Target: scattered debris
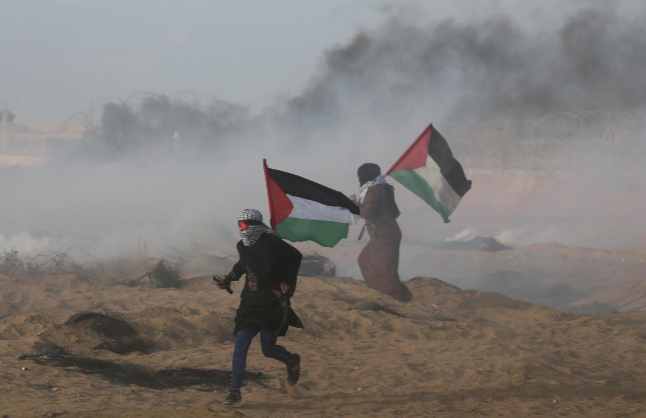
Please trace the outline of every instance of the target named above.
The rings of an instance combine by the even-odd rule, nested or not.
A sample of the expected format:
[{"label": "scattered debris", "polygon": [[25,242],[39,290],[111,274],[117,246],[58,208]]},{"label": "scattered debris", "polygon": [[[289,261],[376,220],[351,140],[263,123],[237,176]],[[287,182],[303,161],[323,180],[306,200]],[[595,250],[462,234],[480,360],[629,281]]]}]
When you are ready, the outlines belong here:
[{"label": "scattered debris", "polygon": [[103,266],[95,259],[91,262],[84,264],[79,263],[69,254],[73,250],[77,250],[84,257],[94,257],[84,252],[78,246],[73,246],[64,251],[49,251],[41,253],[26,261],[21,260],[18,251],[14,249],[7,251],[0,246],[3,252],[0,256],[0,275],[15,278],[40,278],[46,275],[67,274],[74,274],[79,279],[88,279],[96,276],[99,271],[103,271]]},{"label": "scattered debris", "polygon": [[178,263],[174,263],[160,258],[153,269],[147,272],[137,279],[126,282],[126,286],[136,287],[142,284],[143,279],[148,278],[152,286],[156,288],[174,288],[178,289],[181,287],[180,274],[181,265]]},{"label": "scattered debris", "polygon": [[141,336],[125,319],[100,313],[92,312],[87,312],[74,315],[67,320],[65,324],[69,326],[89,326],[89,330],[100,337],[103,341],[93,349],[104,349],[119,354],[127,354],[136,351],[146,354],[151,353],[154,344]]},{"label": "scattered debris", "polygon": [[7,252],[3,247],[3,254],[0,254],[0,272],[3,276],[12,277],[18,277],[23,275],[25,268],[23,263],[20,259],[17,251],[13,249]]},{"label": "scattered debris", "polygon": [[52,410],[48,411],[43,415],[43,416],[47,418],[53,418],[59,416],[68,414],[67,413],[67,411],[65,411],[58,413]]},{"label": "scattered debris", "polygon": [[316,254],[308,255],[303,256],[298,275],[305,277],[332,277],[336,276],[336,267],[335,263],[326,257]]}]

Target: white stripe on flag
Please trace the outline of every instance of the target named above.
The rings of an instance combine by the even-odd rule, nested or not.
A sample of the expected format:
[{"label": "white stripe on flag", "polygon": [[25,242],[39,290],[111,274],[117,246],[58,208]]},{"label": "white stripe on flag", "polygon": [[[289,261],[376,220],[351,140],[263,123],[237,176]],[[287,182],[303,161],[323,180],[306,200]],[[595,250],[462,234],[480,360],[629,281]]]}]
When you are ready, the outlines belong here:
[{"label": "white stripe on flag", "polygon": [[356,224],[360,217],[351,213],[348,209],[339,207],[329,206],[314,201],[290,195],[287,195],[293,205],[293,209],[289,216],[297,219],[312,220],[337,222],[351,224]]},{"label": "white stripe on flag", "polygon": [[458,205],[461,199],[461,198],[451,187],[443,176],[442,176],[440,168],[430,155],[427,156],[426,166],[413,170],[427,182],[434,192],[437,200],[445,206],[450,213],[452,213]]}]

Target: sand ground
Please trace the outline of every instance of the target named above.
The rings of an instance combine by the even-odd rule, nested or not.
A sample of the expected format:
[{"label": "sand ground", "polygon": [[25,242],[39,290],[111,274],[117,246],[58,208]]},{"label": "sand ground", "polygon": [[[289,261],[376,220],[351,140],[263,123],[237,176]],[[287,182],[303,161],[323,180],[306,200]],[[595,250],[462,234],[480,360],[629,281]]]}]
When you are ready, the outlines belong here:
[{"label": "sand ground", "polygon": [[[340,416],[519,417],[534,416],[599,417],[646,416],[646,380],[645,363],[646,313],[577,316],[493,293],[463,290],[432,278],[416,278],[408,282],[416,298],[408,305],[392,301],[366,288],[363,282],[345,278],[301,278],[293,304],[306,325],[306,330],[291,330],[281,344],[303,356],[303,374],[291,397],[284,388],[285,371],[283,365],[263,357],[256,341],[249,352],[248,371],[264,373],[261,378],[243,387],[244,405],[238,409],[227,409],[220,404],[226,393],[219,380],[180,388],[157,389],[111,380],[100,374],[83,374],[78,367],[56,367],[52,362],[19,359],[23,354],[43,353],[55,346],[75,356],[112,362],[125,370],[138,366],[147,371],[187,369],[230,371],[232,318],[239,298],[216,290],[206,274],[184,278],[182,289],[156,289],[118,285],[66,275],[29,279],[0,278],[4,306],[0,321],[0,416],[17,417],[67,416],[74,417],[133,417],[292,416],[323,417]],[[106,349],[106,337],[82,322],[69,324],[68,319],[79,312],[99,312],[121,318],[131,324],[142,344],[141,350],[119,355]]]}]

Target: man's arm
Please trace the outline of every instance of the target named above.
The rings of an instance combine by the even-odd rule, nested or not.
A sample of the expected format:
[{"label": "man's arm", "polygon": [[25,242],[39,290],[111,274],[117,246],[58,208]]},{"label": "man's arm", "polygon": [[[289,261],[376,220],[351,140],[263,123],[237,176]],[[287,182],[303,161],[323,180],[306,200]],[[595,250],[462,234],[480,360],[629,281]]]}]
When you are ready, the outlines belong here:
[{"label": "man's arm", "polygon": [[289,298],[292,296],[295,290],[296,283],[302,257],[302,254],[294,247],[280,239],[274,241],[272,255],[275,259],[275,263],[274,265],[278,267],[277,273],[281,283],[288,287],[285,292]]},{"label": "man's arm", "polygon": [[379,190],[381,187],[374,186],[369,188],[366,194],[362,207],[360,207],[360,217],[368,220],[376,218],[379,203],[380,199],[380,195]]},{"label": "man's arm", "polygon": [[239,259],[228,274],[222,278],[218,275],[213,275],[213,280],[217,282],[217,286],[222,289],[226,289],[230,294],[231,292],[229,284],[234,281],[238,281],[242,275],[246,273],[246,269],[245,265],[242,260],[242,256],[239,242],[237,248],[239,255]]},{"label": "man's arm", "polygon": [[242,261],[242,257],[240,245],[242,245],[239,241],[237,248],[239,255],[239,259],[233,267],[231,271],[227,274],[226,279],[231,282],[232,281],[238,281],[242,276],[242,275],[246,273],[246,267]]}]

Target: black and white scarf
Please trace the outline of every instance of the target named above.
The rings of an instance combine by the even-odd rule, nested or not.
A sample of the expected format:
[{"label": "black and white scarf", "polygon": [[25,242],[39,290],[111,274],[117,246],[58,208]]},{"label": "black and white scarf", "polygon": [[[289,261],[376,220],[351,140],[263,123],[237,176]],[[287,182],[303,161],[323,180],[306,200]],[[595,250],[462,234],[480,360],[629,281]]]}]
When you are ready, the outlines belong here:
[{"label": "black and white scarf", "polygon": [[364,183],[360,188],[357,194],[358,195],[357,202],[359,206],[363,206],[365,199],[366,194],[369,188],[375,185],[383,185],[388,184],[384,176],[380,174],[374,180]]},{"label": "black and white scarf", "polygon": [[238,218],[238,221],[252,221],[261,222],[261,225],[251,225],[247,228],[243,229],[239,229],[239,232],[244,245],[249,247],[254,245],[264,233],[272,234],[276,234],[275,231],[263,223],[263,217],[260,211],[253,209],[247,209],[242,212]]}]

